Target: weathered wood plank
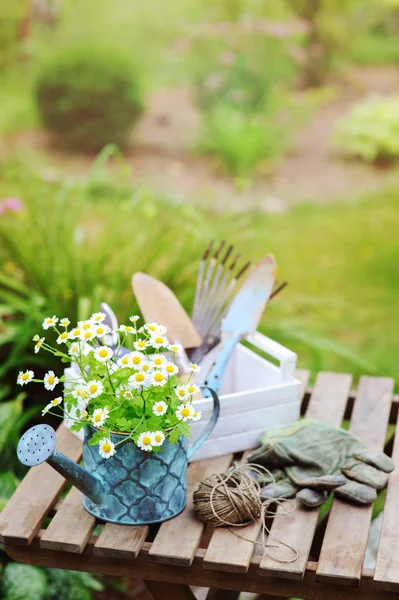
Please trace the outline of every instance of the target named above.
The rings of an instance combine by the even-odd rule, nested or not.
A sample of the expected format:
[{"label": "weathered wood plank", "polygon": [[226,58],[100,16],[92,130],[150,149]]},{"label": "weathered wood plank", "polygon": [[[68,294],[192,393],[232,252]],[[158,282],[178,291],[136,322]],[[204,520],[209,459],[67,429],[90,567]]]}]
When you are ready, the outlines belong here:
[{"label": "weathered wood plank", "polygon": [[[304,575],[318,518],[318,509],[308,510],[298,505],[295,511],[287,515],[283,515],[283,510],[279,507],[277,511],[278,516],[274,519],[271,529],[271,542],[274,547],[271,551],[275,557],[285,560],[292,558],[292,551],[275,541],[280,540],[297,550],[298,556],[294,562],[284,564],[272,559],[265,552],[260,565],[260,573],[264,575],[273,575],[293,579],[301,579]],[[352,378],[349,374],[325,373],[318,374],[313,392],[311,396],[306,416],[334,426],[340,426],[345,410],[347,400],[351,387]]]},{"label": "weathered wood plank", "polygon": [[[372,505],[364,506],[356,506],[335,498],[331,509],[320,555],[316,576],[316,581],[326,583],[336,583],[355,586],[359,583],[365,554],[372,513]],[[388,422],[394,385],[394,380],[385,378],[368,377],[364,376],[360,380],[353,411],[350,427],[350,432],[361,440],[371,451],[378,451],[383,449]]]},{"label": "weathered wood plank", "polygon": [[375,571],[374,580],[376,589],[391,592],[399,593],[399,521],[398,517],[399,495],[399,415],[398,415],[396,427],[396,432],[392,456],[395,463],[395,469],[391,474],[389,479],[385,504]]},{"label": "weathered wood plank", "polygon": [[[46,462],[39,466],[30,469],[0,515],[0,536],[5,540],[17,544],[26,545],[30,543],[50,510],[56,501],[59,494],[66,483],[65,479]],[[82,442],[62,425],[57,429],[57,439],[56,448],[74,461],[79,461],[82,451]]]},{"label": "weathered wood plank", "polygon": [[73,486],[41,538],[40,543],[41,547],[48,549],[59,550],[63,550],[76,553],[82,552],[96,524],[96,519],[85,510],[82,505],[82,493]]},{"label": "weathered wood plank", "polygon": [[168,564],[189,566],[195,557],[205,525],[195,515],[192,503],[192,495],[200,480],[212,474],[225,471],[231,463],[232,455],[217,457],[205,461],[190,464],[188,471],[187,500],[187,506],[183,513],[172,520],[162,524],[149,553],[149,558],[155,562]]},{"label": "weathered wood plank", "polygon": [[302,400],[304,396],[307,389],[308,384],[310,377],[310,371],[303,369],[297,369],[295,373],[296,378],[301,382],[300,392],[300,396],[301,400]]},{"label": "weathered wood plank", "polygon": [[142,526],[134,527],[107,523],[102,531],[95,544],[93,549],[93,553],[98,556],[126,559],[135,559],[140,551],[148,533],[148,526]]}]

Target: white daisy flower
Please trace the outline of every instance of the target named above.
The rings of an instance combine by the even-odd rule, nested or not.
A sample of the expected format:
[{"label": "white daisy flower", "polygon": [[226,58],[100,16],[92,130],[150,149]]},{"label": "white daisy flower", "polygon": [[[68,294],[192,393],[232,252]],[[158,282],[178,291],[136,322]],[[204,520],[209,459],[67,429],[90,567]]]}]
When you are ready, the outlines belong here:
[{"label": "white daisy flower", "polygon": [[122,395],[124,399],[129,400],[133,400],[134,396],[131,390],[127,389],[123,391]]},{"label": "white daisy flower", "polygon": [[103,438],[99,443],[99,453],[101,457],[106,459],[113,456],[116,452],[114,443],[108,438]]},{"label": "white daisy flower", "polygon": [[159,401],[153,404],[153,411],[155,415],[160,416],[164,415],[166,413],[168,406],[165,401]]},{"label": "white daisy flower", "polygon": [[17,378],[17,383],[22,386],[28,384],[34,377],[34,373],[32,370],[28,370],[24,372],[20,371]]},{"label": "white daisy flower", "polygon": [[146,374],[142,372],[138,371],[129,377],[128,381],[129,385],[133,386],[136,390],[142,387],[147,384]]},{"label": "white daisy flower", "polygon": [[159,355],[155,355],[152,359],[152,362],[153,366],[158,368],[163,367],[166,363],[167,362],[165,357],[163,355],[157,354]]},{"label": "white daisy flower", "polygon": [[81,335],[80,334],[80,339],[83,341],[88,342],[92,340],[96,337],[96,331],[94,327],[90,327],[90,328],[83,329]]},{"label": "white daisy flower", "polygon": [[140,352],[132,352],[131,355],[131,363],[134,368],[139,368],[144,360],[146,360],[146,355]]},{"label": "white daisy flower", "polygon": [[102,323],[105,318],[106,318],[106,314],[102,312],[96,312],[98,313],[93,313],[90,318],[91,321],[98,324],[98,323]]},{"label": "white daisy flower", "polygon": [[94,331],[96,337],[103,337],[109,333],[111,332],[111,328],[108,326],[104,324],[100,324],[95,326]]},{"label": "white daisy flower", "polygon": [[175,413],[177,418],[181,421],[186,421],[192,418],[193,413],[195,412],[192,405],[188,403],[179,406]]},{"label": "white daisy flower", "polygon": [[69,333],[69,339],[73,339],[80,338],[82,334],[82,330],[83,331],[81,327],[75,327],[77,328],[73,328]]},{"label": "white daisy flower", "polygon": [[182,385],[180,385],[175,388],[175,392],[179,399],[180,400],[183,402],[189,398],[189,395],[186,389],[186,386]]},{"label": "white daisy flower", "polygon": [[89,393],[86,386],[79,384],[81,385],[79,385],[73,389],[72,394],[73,397],[78,400],[83,400],[87,401],[89,398]]},{"label": "white daisy flower", "polygon": [[44,319],[42,326],[42,328],[46,330],[56,325],[58,321],[58,319],[55,315],[52,317],[48,317]]},{"label": "white daisy flower", "polygon": [[151,334],[164,334],[168,331],[166,327],[154,322],[150,322],[152,323],[147,323],[144,325],[144,329],[148,331]]},{"label": "white daisy flower", "polygon": [[200,372],[201,368],[198,364],[194,363],[190,363],[189,366],[190,371],[195,372]]},{"label": "white daisy flower", "polygon": [[159,348],[168,347],[169,342],[165,335],[159,333],[155,333],[154,335],[151,335],[150,341],[150,345],[155,348]]},{"label": "white daisy flower", "polygon": [[155,446],[161,446],[163,443],[165,439],[165,436],[162,431],[157,431],[152,434],[152,445]]},{"label": "white daisy flower", "polygon": [[90,397],[91,398],[95,398],[102,394],[104,390],[104,386],[100,380],[92,380],[87,383],[86,388],[87,391]]},{"label": "white daisy flower", "polygon": [[83,331],[92,329],[93,328],[93,324],[91,320],[86,320],[82,321],[79,321],[78,323],[78,327],[82,329]]},{"label": "white daisy flower", "polygon": [[170,376],[178,373],[178,367],[172,362],[167,362],[164,367],[165,370],[168,374]]},{"label": "white daisy flower", "polygon": [[74,356],[79,354],[80,350],[80,344],[77,342],[73,342],[68,350],[68,354],[71,356]]},{"label": "white daisy flower", "polygon": [[141,449],[145,451],[151,451],[154,442],[153,437],[153,433],[151,432],[144,432],[142,433],[141,433],[137,441],[137,446]]},{"label": "white daisy flower", "polygon": [[40,340],[40,336],[37,334],[36,333],[32,339],[32,340],[36,342]]},{"label": "white daisy flower", "polygon": [[141,339],[140,339],[133,343],[135,350],[139,351],[144,350],[149,346],[149,342],[145,340]]},{"label": "white daisy flower", "polygon": [[143,360],[140,364],[140,368],[142,372],[148,373],[152,372],[154,369],[154,367],[152,361],[147,360]]},{"label": "white daisy flower", "polygon": [[69,337],[69,336],[68,332],[64,331],[58,337],[56,341],[58,345],[59,344],[65,343],[68,341]]},{"label": "white daisy flower", "polygon": [[62,403],[62,397],[57,397],[49,403],[46,406],[43,410],[42,412],[42,416],[43,416],[52,408]]},{"label": "white daisy flower", "polygon": [[120,325],[117,331],[127,333],[135,333],[135,328],[131,326],[121,325]]},{"label": "white daisy flower", "polygon": [[122,368],[128,367],[132,367],[133,366],[132,359],[132,353],[129,353],[122,356],[122,357],[118,359],[117,364]]},{"label": "white daisy flower", "polygon": [[199,411],[196,411],[195,408],[191,416],[191,420],[194,421],[199,421],[201,419],[202,415],[203,414]]},{"label": "white daisy flower", "polygon": [[70,323],[70,320],[67,318],[62,318],[60,321],[60,325],[64,327],[68,327]]},{"label": "white daisy flower", "polygon": [[113,357],[113,353],[112,349],[106,346],[99,346],[101,347],[95,349],[94,351],[94,355],[96,359],[100,362],[104,363],[108,361]]},{"label": "white daisy flower", "polygon": [[35,339],[36,343],[34,347],[34,353],[38,353],[43,344],[45,337],[43,337],[36,340]]},{"label": "white daisy flower", "polygon": [[167,382],[168,378],[167,374],[163,371],[156,371],[151,374],[150,377],[151,384],[155,386],[164,386]]},{"label": "white daisy flower", "polygon": [[132,323],[136,323],[140,318],[139,315],[132,315],[134,316],[130,316],[129,319]]},{"label": "white daisy flower", "polygon": [[186,383],[186,388],[187,392],[191,395],[198,393],[200,390],[199,386],[194,383],[188,383],[187,385]]},{"label": "white daisy flower", "polygon": [[45,389],[52,391],[60,381],[53,371],[49,371],[45,374],[44,379],[44,385]]},{"label": "white daisy flower", "polygon": [[170,344],[168,347],[169,350],[173,352],[180,352],[184,349],[183,348],[180,344]]},{"label": "white daisy flower", "polygon": [[92,417],[92,424],[96,427],[101,427],[104,423],[108,417],[109,413],[108,407],[103,409],[99,408],[94,410]]}]

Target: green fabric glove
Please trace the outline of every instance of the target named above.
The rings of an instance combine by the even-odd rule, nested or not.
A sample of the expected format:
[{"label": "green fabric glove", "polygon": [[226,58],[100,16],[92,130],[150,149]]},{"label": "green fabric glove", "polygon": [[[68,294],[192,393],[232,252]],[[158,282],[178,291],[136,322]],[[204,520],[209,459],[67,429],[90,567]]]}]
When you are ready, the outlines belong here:
[{"label": "green fabric glove", "polygon": [[252,463],[260,464],[271,470],[279,469],[284,471],[279,477],[276,484],[265,482],[264,497],[292,497],[296,495],[297,499],[309,506],[316,506],[324,502],[327,492],[334,490],[337,496],[356,503],[367,504],[376,500],[376,489],[381,489],[386,485],[389,473],[394,469],[394,462],[382,452],[369,452],[359,440],[343,429],[333,427],[311,420],[306,419],[282,428],[266,431],[261,438],[262,447],[252,453],[247,460]]}]

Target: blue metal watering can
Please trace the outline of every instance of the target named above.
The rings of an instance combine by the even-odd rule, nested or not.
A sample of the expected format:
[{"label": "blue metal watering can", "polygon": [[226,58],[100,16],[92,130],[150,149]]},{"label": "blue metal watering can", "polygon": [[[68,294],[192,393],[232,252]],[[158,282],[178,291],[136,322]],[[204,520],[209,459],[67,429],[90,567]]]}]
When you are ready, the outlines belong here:
[{"label": "blue metal watering can", "polygon": [[144,451],[137,447],[127,435],[111,433],[110,437],[115,444],[120,442],[117,453],[107,459],[101,457],[96,446],[89,445],[90,439],[97,430],[90,425],[86,426],[83,450],[84,468],[79,465],[55,449],[56,439],[54,428],[44,424],[33,426],[20,439],[17,450],[18,459],[25,465],[31,467],[47,462],[64,477],[84,494],[83,505],[86,510],[100,520],[119,524],[138,525],[158,523],[173,518],[184,510],[186,503],[187,464],[190,459],[211,433],[217,422],[220,410],[219,398],[214,390],[206,386],[199,386],[210,391],[214,402],[212,417],[202,435],[189,449],[187,438],[180,437],[174,445],[166,439],[160,451],[156,453]]}]

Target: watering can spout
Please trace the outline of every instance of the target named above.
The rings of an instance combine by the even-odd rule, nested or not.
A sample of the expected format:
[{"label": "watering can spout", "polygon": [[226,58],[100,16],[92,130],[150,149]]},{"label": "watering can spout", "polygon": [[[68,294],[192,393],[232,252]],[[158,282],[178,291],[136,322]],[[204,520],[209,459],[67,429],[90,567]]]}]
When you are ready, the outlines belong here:
[{"label": "watering can spout", "polygon": [[54,429],[48,425],[36,425],[25,432],[18,443],[17,454],[21,463],[29,467],[36,466],[44,462],[48,463],[66,479],[92,501],[97,504],[101,504],[106,492],[104,483],[97,477],[89,473],[79,465],[55,449],[56,437]]}]

